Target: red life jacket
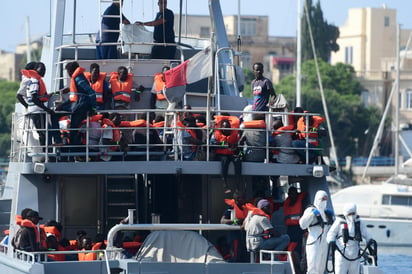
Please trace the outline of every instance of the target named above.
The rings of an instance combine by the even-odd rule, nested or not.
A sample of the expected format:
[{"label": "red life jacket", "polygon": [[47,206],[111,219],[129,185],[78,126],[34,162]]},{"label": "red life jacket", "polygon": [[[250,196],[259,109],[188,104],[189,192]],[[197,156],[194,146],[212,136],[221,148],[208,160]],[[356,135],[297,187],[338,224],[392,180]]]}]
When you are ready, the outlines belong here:
[{"label": "red life jacket", "polygon": [[163,93],[164,87],[165,89],[166,84],[163,80],[163,74],[161,73],[156,73],[154,77],[154,86],[156,94],[156,99],[159,101],[164,100],[166,99]]},{"label": "red life jacket", "polygon": [[42,78],[38,73],[37,71],[33,70],[21,70],[22,75],[23,75],[29,78],[34,78],[38,80],[39,84],[39,92],[37,97],[40,101],[45,102],[49,101],[48,100],[47,92],[45,84]]},{"label": "red life jacket", "polygon": [[224,199],[224,201],[227,205],[232,206],[235,211],[235,215],[236,219],[244,219],[247,217],[248,211],[255,207],[254,206],[248,203],[247,203],[240,208],[236,203],[234,199]]},{"label": "red life jacket", "polygon": [[81,67],[78,67],[74,72],[72,75],[71,79],[70,86],[69,98],[70,102],[77,102],[78,100],[78,96],[77,92],[78,92],[75,80],[76,77],[84,73],[85,72],[85,68]]},{"label": "red life jacket", "polygon": [[158,128],[163,128],[165,125],[165,121],[159,121],[161,122],[157,122],[153,124],[153,127]]},{"label": "red life jacket", "polygon": [[120,82],[118,79],[118,72],[112,72],[110,76],[110,78],[109,83],[110,81],[114,101],[123,101],[129,103],[130,103],[131,99],[131,91],[133,83],[133,74],[128,72],[128,76],[125,82]]},{"label": "red life jacket", "polygon": [[102,72],[100,73],[98,78],[96,82],[92,83],[91,80],[91,73],[89,72],[84,72],[85,76],[88,80],[92,88],[96,93],[96,102],[99,103],[104,103],[103,97],[104,87],[104,82],[106,78],[107,74],[108,73]]},{"label": "red life jacket", "polygon": [[[234,116],[215,116],[215,123],[217,127],[221,127],[221,122],[224,120],[229,120],[232,129],[230,134],[231,135],[227,136],[222,133],[222,129],[215,129],[214,131],[215,141],[223,143],[221,142],[227,143],[233,145],[237,144],[237,143],[239,139],[238,134],[238,130],[240,123],[238,117]],[[234,153],[233,149],[227,148],[217,148],[216,150],[216,154],[229,155],[233,155]]]},{"label": "red life jacket", "polygon": [[35,233],[36,241],[37,244],[40,244],[41,239],[40,238],[40,234],[37,225],[36,225],[31,221],[27,219],[23,219],[21,222],[21,227],[24,227],[33,228],[33,229]]},{"label": "red life jacket", "polygon": [[284,202],[284,218],[286,226],[297,225],[299,225],[299,220],[303,213],[303,207],[302,202],[306,195],[305,193],[299,193],[297,199],[297,201],[292,205],[290,205],[290,200],[288,197]]},{"label": "red life jacket", "polygon": [[270,216],[261,209],[259,208],[254,208],[252,211],[252,215],[258,215],[266,217],[270,222],[271,217],[270,219]]}]

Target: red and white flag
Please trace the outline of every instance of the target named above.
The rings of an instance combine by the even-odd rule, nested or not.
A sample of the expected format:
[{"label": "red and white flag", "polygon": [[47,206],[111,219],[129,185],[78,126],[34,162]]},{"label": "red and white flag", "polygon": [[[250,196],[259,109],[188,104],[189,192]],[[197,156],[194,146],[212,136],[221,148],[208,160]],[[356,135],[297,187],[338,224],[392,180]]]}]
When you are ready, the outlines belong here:
[{"label": "red and white flag", "polygon": [[165,72],[166,87],[170,88],[178,86],[181,86],[193,83],[205,78],[212,76],[212,52],[209,46],[181,64]]}]

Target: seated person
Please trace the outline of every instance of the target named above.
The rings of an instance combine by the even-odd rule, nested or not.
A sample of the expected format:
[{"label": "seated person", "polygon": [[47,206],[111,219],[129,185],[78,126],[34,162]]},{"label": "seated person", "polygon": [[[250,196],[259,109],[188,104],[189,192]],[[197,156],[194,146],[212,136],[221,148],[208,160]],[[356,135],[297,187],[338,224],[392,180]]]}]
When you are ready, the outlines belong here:
[{"label": "seated person", "polygon": [[252,162],[263,162],[266,157],[266,142],[267,136],[265,118],[265,114],[254,114],[254,120],[248,121],[244,121],[242,124],[243,131],[239,141],[239,145],[242,146],[244,145],[244,160]]},{"label": "seated person", "polygon": [[177,135],[176,137],[178,146],[179,156],[184,160],[192,160],[195,156],[199,145],[202,145],[202,130],[198,129],[194,118],[193,116],[187,116],[181,121],[177,121],[177,126],[182,128],[177,131]]},{"label": "seated person", "polygon": [[154,80],[151,92],[152,92],[151,99],[151,108],[154,109],[167,109],[168,107],[168,102],[165,96],[165,92],[166,85],[164,76],[164,72],[165,72],[171,68],[168,66],[163,66],[162,71],[161,73],[156,73],[154,77]]},{"label": "seated person", "polygon": [[273,121],[272,126],[273,131],[272,136],[271,144],[270,145],[274,147],[278,147],[276,150],[277,153],[276,162],[281,163],[287,164],[291,164],[298,163],[300,159],[296,152],[292,149],[292,137],[294,134],[293,128],[293,124],[287,126],[283,126],[283,122],[278,119]]}]

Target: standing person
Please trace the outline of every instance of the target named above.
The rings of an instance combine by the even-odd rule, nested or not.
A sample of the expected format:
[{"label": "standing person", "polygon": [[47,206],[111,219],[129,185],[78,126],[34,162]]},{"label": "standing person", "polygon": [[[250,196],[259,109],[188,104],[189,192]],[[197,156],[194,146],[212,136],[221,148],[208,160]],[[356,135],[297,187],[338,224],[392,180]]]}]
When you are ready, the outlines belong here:
[{"label": "standing person", "polygon": [[283,204],[284,212],[284,217],[286,228],[286,233],[290,236],[290,241],[296,243],[295,253],[299,256],[295,261],[295,265],[299,261],[302,255],[302,248],[303,234],[304,232],[299,225],[299,221],[303,213],[303,209],[306,202],[307,192],[298,193],[297,187],[291,186],[288,190],[288,196],[285,200]]},{"label": "standing person", "polygon": [[96,63],[92,63],[90,66],[90,72],[85,72],[85,75],[89,82],[91,87],[96,93],[96,109],[100,110],[111,109],[111,96],[109,93],[109,84],[106,79],[107,73],[105,72],[100,72],[100,66]]},{"label": "standing person", "polygon": [[38,222],[44,218],[39,216],[38,211],[31,210],[26,213],[26,218],[21,221],[20,227],[15,234],[11,244],[15,247],[14,248],[28,252],[40,251],[42,249],[40,243],[41,239],[40,232],[37,226]]},{"label": "standing person", "polygon": [[27,87],[31,77],[30,76],[31,71],[35,71],[36,65],[38,63],[33,61],[26,64],[24,70],[21,70],[22,76],[22,80],[21,80],[19,88],[17,92],[16,97],[21,104],[26,108],[28,107],[27,103],[24,98],[26,95],[26,93]]},{"label": "standing person", "polygon": [[326,236],[333,221],[333,214],[326,209],[328,197],[327,192],[320,190],[316,192],[313,204],[314,205],[307,207],[299,221],[300,228],[308,230],[308,235],[306,243],[307,273],[310,274],[323,274],[326,266],[328,245],[326,240]]},{"label": "standing person", "polygon": [[105,10],[101,23],[102,34],[99,30],[96,37],[96,43],[99,45],[96,45],[96,59],[118,59],[117,45],[101,45],[101,43],[115,43],[118,41],[120,30],[120,23],[126,24],[130,24],[130,21],[122,13],[120,21],[120,5],[124,6],[123,5],[123,0],[114,0],[112,4]]},{"label": "standing person", "polygon": [[274,229],[270,221],[270,214],[272,213],[271,206],[269,201],[265,199],[261,199],[257,204],[257,208],[254,208],[248,216],[249,217],[245,220],[244,227],[246,231],[247,240],[246,244],[248,250],[252,251],[263,250],[275,250],[280,251],[285,250],[288,245],[290,240],[288,234],[282,234]]},{"label": "standing person", "polygon": [[41,146],[45,146],[46,142],[46,116],[45,112],[52,116],[52,121],[51,129],[57,129],[49,131],[50,137],[54,137],[56,143],[61,143],[60,133],[57,131],[58,125],[57,119],[54,119],[54,111],[48,107],[46,105],[49,99],[45,84],[42,78],[44,77],[46,70],[44,63],[39,62],[35,64],[34,69],[30,70],[23,70],[22,73],[25,77],[29,79],[26,83],[26,94],[24,95],[19,91],[17,97],[20,103],[27,109],[34,128],[36,129],[39,136],[39,141]]},{"label": "standing person", "polygon": [[255,77],[251,84],[253,95],[253,100],[252,111],[269,111],[268,105],[270,96],[276,96],[273,86],[271,81],[263,76],[264,71],[264,67],[262,63],[255,63],[253,66],[253,70]]},{"label": "standing person", "polygon": [[354,260],[355,258],[359,256],[360,246],[362,239],[369,243],[372,239],[368,232],[365,224],[357,214],[357,206],[353,203],[348,203],[344,205],[343,214],[338,216],[331,227],[327,235],[327,239],[328,243],[336,244],[336,248],[340,250],[335,250],[335,274],[355,274],[360,272],[360,259]]},{"label": "standing person", "polygon": [[[70,87],[70,93],[69,100],[71,113],[70,138],[71,145],[81,145],[81,137],[79,133],[79,129],[82,121],[87,117],[88,112],[94,110],[96,107],[96,94],[89,84],[89,83],[84,74],[85,68],[79,66],[79,64],[75,61],[66,64],[65,68],[68,74],[71,78]],[[63,105],[67,105],[66,101]]]},{"label": "standing person", "polygon": [[[136,22],[136,24],[140,24],[146,26],[154,26],[153,38],[155,43],[175,43],[174,22],[174,12],[167,8],[167,0],[158,0],[159,11],[154,20],[149,22]],[[176,46],[170,46],[156,45],[152,47],[151,58],[154,59],[174,59],[176,50]]]},{"label": "standing person", "polygon": [[[229,207],[224,213],[220,220],[221,224],[233,225],[237,225],[242,226],[244,221],[248,214],[249,210],[253,209],[255,207],[251,204],[246,202],[246,199],[244,193],[240,191],[236,191],[233,195],[233,199],[225,199],[224,201]],[[241,261],[245,261],[247,256],[243,253],[246,251],[246,236],[243,230],[237,231],[229,231],[228,238],[228,243],[230,247],[232,254],[232,259],[237,262]]]}]

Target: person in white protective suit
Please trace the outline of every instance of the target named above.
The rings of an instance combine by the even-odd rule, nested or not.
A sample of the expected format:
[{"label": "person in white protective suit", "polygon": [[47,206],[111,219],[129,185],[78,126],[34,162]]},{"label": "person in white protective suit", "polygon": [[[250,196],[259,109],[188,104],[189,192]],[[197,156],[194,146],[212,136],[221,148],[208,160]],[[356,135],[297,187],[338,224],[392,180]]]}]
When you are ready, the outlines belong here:
[{"label": "person in white protective suit", "polygon": [[335,251],[335,274],[356,274],[360,272],[360,259],[352,261],[348,260],[358,257],[360,249],[360,243],[363,238],[367,242],[371,241],[372,239],[368,232],[365,224],[356,213],[357,213],[357,208],[355,203],[346,203],[343,209],[343,215],[337,216],[327,235],[327,242],[330,243],[336,242],[336,248],[342,252],[347,259],[346,260],[338,250]]},{"label": "person in white protective suit", "polygon": [[327,205],[328,196],[326,192],[322,190],[316,192],[313,204],[307,208],[305,210],[303,215],[299,221],[300,227],[308,230],[308,235],[306,243],[307,273],[310,274],[323,274],[325,270],[327,258],[328,244],[326,240],[326,236],[330,227],[333,222],[333,213],[326,209]]}]

